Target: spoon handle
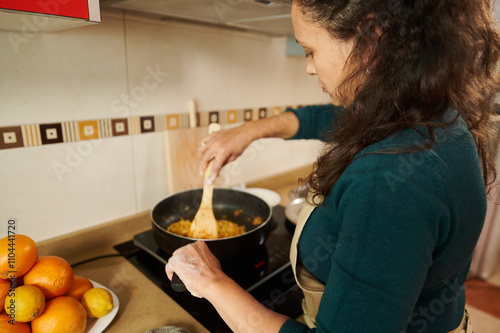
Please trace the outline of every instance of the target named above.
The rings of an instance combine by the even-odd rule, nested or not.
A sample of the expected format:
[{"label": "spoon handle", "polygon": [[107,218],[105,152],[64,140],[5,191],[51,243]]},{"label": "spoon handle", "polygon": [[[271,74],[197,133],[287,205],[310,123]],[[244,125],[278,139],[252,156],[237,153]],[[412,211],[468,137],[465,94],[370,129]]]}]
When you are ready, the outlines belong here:
[{"label": "spoon handle", "polygon": [[[211,175],[212,170],[212,166],[214,161],[213,158],[208,164],[205,170],[204,179],[204,184],[202,201],[201,206],[205,206],[209,205],[211,206],[213,194],[213,184],[207,185],[207,181]],[[220,124],[216,123],[210,123],[208,127],[208,134],[211,134],[220,130],[221,128]]]}]

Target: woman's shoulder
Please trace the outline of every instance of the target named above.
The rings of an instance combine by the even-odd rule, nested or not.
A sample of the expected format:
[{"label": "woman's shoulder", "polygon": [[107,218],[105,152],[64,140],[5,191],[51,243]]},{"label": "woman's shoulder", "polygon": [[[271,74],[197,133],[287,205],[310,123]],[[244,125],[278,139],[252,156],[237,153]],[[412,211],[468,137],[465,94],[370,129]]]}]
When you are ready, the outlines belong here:
[{"label": "woman's shoulder", "polygon": [[474,140],[464,121],[460,117],[451,122],[430,128],[427,128],[422,126],[409,128],[396,132],[388,136],[384,139],[361,150],[356,156],[353,163],[373,163],[373,161],[388,162],[401,159],[402,154],[413,158],[417,155],[428,158],[431,157],[440,157],[444,162],[451,157],[456,157],[457,153],[463,153],[463,149],[466,149],[468,153],[477,151]]},{"label": "woman's shoulder", "polygon": [[[464,122],[458,119],[448,126],[434,128],[434,133],[430,133],[426,128],[410,128],[394,133],[386,138],[360,151],[339,180],[356,181],[373,181],[380,179],[389,185],[391,189],[417,182],[433,182],[437,188],[448,187],[452,181],[473,173],[476,180],[483,179],[477,175],[481,173],[476,145]],[[427,147],[429,143],[431,136],[435,136],[435,142]]]}]

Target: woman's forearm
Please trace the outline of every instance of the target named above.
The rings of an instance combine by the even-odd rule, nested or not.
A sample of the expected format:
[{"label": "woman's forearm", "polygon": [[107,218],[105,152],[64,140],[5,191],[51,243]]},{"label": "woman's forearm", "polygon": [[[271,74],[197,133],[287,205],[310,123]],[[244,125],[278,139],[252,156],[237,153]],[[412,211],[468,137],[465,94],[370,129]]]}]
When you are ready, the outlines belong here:
[{"label": "woman's forearm", "polygon": [[234,333],[245,332],[256,332],[277,333],[288,317],[274,312],[267,308],[261,304],[235,282],[228,277],[224,275],[224,277],[218,280],[211,285],[209,293],[206,297],[212,304],[226,323]]},{"label": "woman's forearm", "polygon": [[262,138],[272,138],[270,137],[288,139],[296,134],[299,128],[299,121],[296,115],[292,112],[284,112],[284,113],[274,116],[256,121],[248,122],[243,125],[243,130],[248,130],[253,136],[253,141]]}]

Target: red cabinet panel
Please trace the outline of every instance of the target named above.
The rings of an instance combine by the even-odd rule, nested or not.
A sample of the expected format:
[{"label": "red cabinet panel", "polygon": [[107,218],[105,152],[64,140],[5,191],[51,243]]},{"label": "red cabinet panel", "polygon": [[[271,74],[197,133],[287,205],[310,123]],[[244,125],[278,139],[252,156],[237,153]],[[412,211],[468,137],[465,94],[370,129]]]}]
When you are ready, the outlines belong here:
[{"label": "red cabinet panel", "polygon": [[5,9],[16,10],[35,13],[63,16],[76,18],[89,19],[89,8],[87,0],[20,0],[16,1],[8,0],[0,0],[0,8]]}]

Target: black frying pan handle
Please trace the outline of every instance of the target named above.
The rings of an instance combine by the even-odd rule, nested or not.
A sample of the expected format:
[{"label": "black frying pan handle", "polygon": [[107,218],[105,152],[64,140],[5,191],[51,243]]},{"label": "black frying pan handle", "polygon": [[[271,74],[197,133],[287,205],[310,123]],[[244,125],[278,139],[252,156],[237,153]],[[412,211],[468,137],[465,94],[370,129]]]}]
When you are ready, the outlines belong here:
[{"label": "black frying pan handle", "polygon": [[171,282],[171,286],[174,291],[179,292],[183,292],[187,290],[184,284],[175,272],[174,273]]}]

